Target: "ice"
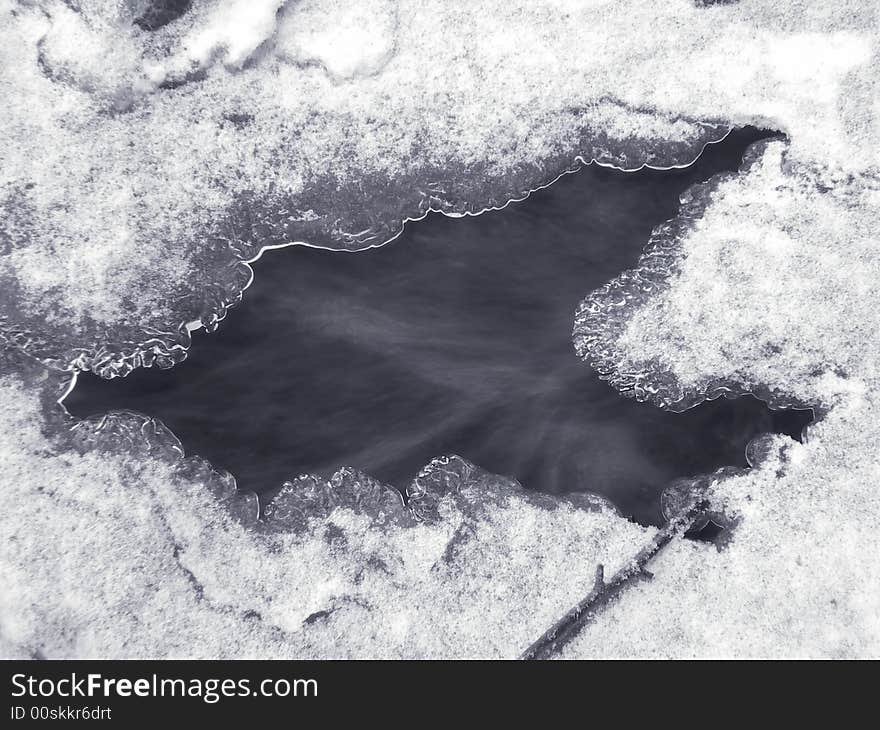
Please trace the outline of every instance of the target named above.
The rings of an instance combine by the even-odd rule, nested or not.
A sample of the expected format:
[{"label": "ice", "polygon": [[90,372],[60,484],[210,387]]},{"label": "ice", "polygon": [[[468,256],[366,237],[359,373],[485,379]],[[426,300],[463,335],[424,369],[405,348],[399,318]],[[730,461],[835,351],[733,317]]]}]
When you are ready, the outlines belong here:
[{"label": "ice", "polygon": [[290,530],[304,530],[309,528],[311,523],[323,521],[339,507],[369,516],[377,525],[392,524],[412,524],[414,520],[408,511],[404,509],[403,497],[397,490],[351,468],[346,468],[336,471],[328,481],[313,475],[303,475],[283,484],[265,508],[266,523],[269,527]]},{"label": "ice", "polygon": [[[41,408],[38,393],[56,394],[64,386],[39,368],[4,357],[0,387],[4,508],[0,514],[0,541],[5,545],[0,562],[0,643],[5,653],[48,657],[97,656],[359,656],[516,655],[588,585],[598,561],[614,569],[654,532],[624,521],[602,504],[580,507],[568,502],[536,504],[515,484],[453,458],[440,461],[458,464],[457,492],[471,494],[467,500],[438,495],[439,520],[417,523],[400,501],[383,503],[387,514],[396,512],[400,520],[376,523],[376,502],[357,504],[350,496],[376,494],[377,484],[346,471],[331,479],[332,488],[343,495],[337,506],[314,514],[308,529],[279,523],[279,511],[257,529],[234,518],[224,504],[241,497],[227,479],[182,453],[175,439],[140,415],[117,413],[108,421],[82,422],[71,434],[62,410]],[[290,487],[271,505],[290,504]],[[89,441],[96,432],[111,436]]]},{"label": "ice", "polygon": [[687,163],[731,125],[753,122],[786,130],[800,158],[830,160],[846,168],[876,165],[876,113],[851,99],[873,93],[873,8],[860,4],[765,6],[749,2],[701,8],[690,2],[480,2],[193,2],[189,11],[149,32],[134,23],[144,11],[143,3],[18,3],[1,2],[3,116],[0,281],[16,295],[2,302],[4,337],[55,367],[84,366],[110,377],[150,361],[165,367],[182,358],[188,325],[215,324],[252,278],[245,260],[265,246],[297,242],[352,250],[383,242],[430,208],[456,214],[500,206],[591,158],[626,169]]},{"label": "ice", "polygon": [[880,517],[880,464],[877,459],[879,441],[877,400],[856,397],[811,428],[806,445],[774,436],[775,448],[755,469],[740,476],[715,482],[715,498],[739,519],[733,535],[723,548],[687,541],[673,541],[651,566],[652,580],[634,586],[620,600],[601,613],[568,648],[562,656],[719,657],[868,657],[880,654],[880,569],[875,558],[876,526]]},{"label": "ice", "polygon": [[579,310],[575,331],[576,349],[618,388],[638,398],[676,409],[724,391],[750,391],[779,406],[792,402],[830,406],[856,382],[868,383],[878,378],[877,334],[880,329],[876,219],[880,210],[880,180],[872,176],[836,179],[833,172],[800,167],[790,159],[786,143],[778,141],[754,146],[740,174],[720,177],[686,193],[678,219],[657,228],[639,265],[590,296]]},{"label": "ice", "polygon": [[[675,538],[648,566],[653,578],[628,587],[567,646],[565,656],[876,656],[880,651],[876,525],[880,516],[877,212],[879,202],[878,3],[848,2],[494,2],[196,2],[178,17],[144,27],[145,2],[0,2],[0,338],[5,344],[0,382],[0,476],[5,504],[0,514],[0,651],[5,656],[63,657],[204,656],[516,656],[592,589],[598,565],[613,576],[657,534],[621,519],[607,504],[528,498],[516,484],[450,456],[431,462],[410,489],[407,508],[385,486],[349,470],[327,480],[293,479],[259,515],[259,504],[147,416],[120,413],[76,423],[52,404],[68,385],[57,370],[89,368],[109,377],[143,365],[169,366],[184,357],[193,326],[215,327],[251,280],[250,260],[265,246],[298,242],[351,250],[381,243],[431,208],[458,215],[500,206],[590,159],[624,168],[685,164],[732,125],[757,124],[786,136],[754,148],[740,171],[690,191],[677,218],[656,231],[639,266],[588,297],[574,324],[577,350],[625,394],[678,410],[710,397],[749,391],[773,403],[811,405],[821,416],[803,444],[767,436],[749,448],[751,471],[694,478],[726,532],[714,545]],[[684,481],[666,493],[670,511],[690,493]]]},{"label": "ice", "polygon": [[880,652],[879,571],[872,556],[880,510],[880,435],[877,404],[880,352],[880,266],[877,259],[877,228],[880,182],[874,173],[844,175],[834,168],[802,165],[783,140],[753,146],[738,174],[721,176],[684,194],[680,216],[656,230],[637,269],[625,273],[588,297],[576,315],[575,348],[624,394],[678,411],[707,398],[752,391],[777,407],[792,402],[814,406],[822,418],[808,429],[804,445],[770,435],[758,439],[747,449],[752,470],[681,482],[667,489],[665,502],[672,511],[693,488],[708,486],[717,513],[710,518],[729,529],[719,545],[674,541],[652,566],[653,580],[635,587],[601,615],[565,650],[564,656],[875,656]]}]

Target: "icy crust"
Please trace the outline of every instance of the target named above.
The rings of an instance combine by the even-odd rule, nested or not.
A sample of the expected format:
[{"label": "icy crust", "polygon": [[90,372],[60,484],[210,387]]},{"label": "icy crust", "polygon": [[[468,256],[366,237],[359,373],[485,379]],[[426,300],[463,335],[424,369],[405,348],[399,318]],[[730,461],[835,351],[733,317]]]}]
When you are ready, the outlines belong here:
[{"label": "icy crust", "polygon": [[167,16],[166,3],[94,1],[77,3],[1,1],[0,84],[5,104],[0,121],[0,285],[4,289],[0,326],[6,340],[54,367],[90,368],[108,377],[142,365],[169,366],[186,354],[188,326],[216,325],[252,277],[245,261],[267,246],[299,242],[349,250],[382,243],[430,208],[457,215],[505,204],[590,159],[627,169],[689,162],[732,124],[754,123],[786,130],[801,161],[825,160],[847,169],[876,167],[876,109],[857,100],[876,97],[876,5],[862,3],[766,4],[757,0],[702,8],[689,0],[660,3],[588,1],[524,3],[486,2],[195,0],[183,14]]},{"label": "icy crust", "polygon": [[337,471],[327,480],[314,475],[302,475],[291,481],[286,481],[268,503],[264,511],[265,523],[269,529],[296,530],[307,530],[312,524],[325,520],[338,508],[345,508],[368,516],[373,524],[382,526],[390,524],[411,525],[413,521],[412,517],[405,509],[402,495],[396,489],[352,468],[344,468]]},{"label": "icy crust", "polygon": [[[275,197],[270,193],[242,192],[221,214],[221,221],[209,221],[168,261],[155,260],[160,273],[144,270],[134,276],[145,281],[142,290],[121,296],[116,310],[84,309],[75,314],[69,311],[60,282],[42,296],[39,310],[16,277],[20,265],[31,266],[30,254],[11,254],[6,268],[0,259],[0,283],[9,294],[0,303],[0,339],[8,345],[18,347],[50,367],[65,370],[90,370],[106,378],[124,376],[137,367],[169,368],[185,359],[195,326],[214,331],[253,280],[253,270],[249,263],[265,249],[297,242],[328,249],[357,251],[384,244],[399,235],[406,221],[421,218],[432,211],[454,216],[478,214],[524,198],[531,192],[594,161],[633,170],[649,163],[664,166],[695,160],[706,143],[723,138],[728,128],[705,124],[698,143],[685,154],[662,157],[638,148],[620,151],[613,157],[605,144],[589,149],[579,144],[538,166],[525,166],[509,174],[488,191],[485,182],[493,174],[484,166],[433,168],[392,179],[366,174],[352,191],[341,187],[336,179],[321,179],[310,183],[307,190],[297,197]],[[71,284],[87,297],[104,296],[107,291],[85,293],[92,281]],[[135,302],[141,296],[148,298],[153,309],[144,312]],[[71,314],[78,316],[76,337],[71,337]],[[20,238],[29,242],[38,234],[30,228]],[[606,135],[598,132],[583,135],[593,141]],[[134,256],[154,256],[150,250],[140,250]],[[83,274],[73,264],[70,276]],[[369,207],[363,207],[365,197],[371,201]],[[621,143],[609,145],[620,150]]]},{"label": "icy crust", "polygon": [[651,566],[652,581],[638,585],[599,614],[564,651],[562,656],[792,656],[837,657],[876,656],[880,651],[880,574],[873,553],[880,507],[880,439],[877,391],[880,380],[880,262],[876,256],[880,179],[872,171],[847,175],[834,166],[806,165],[792,154],[787,140],[755,144],[738,174],[720,176],[685,193],[679,217],[656,230],[638,266],[591,294],[579,308],[574,333],[576,350],[625,395],[679,411],[707,398],[750,392],[778,407],[792,403],[812,406],[822,415],[804,434],[803,445],[778,436],[759,437],[748,447],[749,470],[731,470],[670,485],[663,494],[664,513],[671,516],[699,489],[712,504],[705,516],[728,529],[714,547],[681,540],[671,542]]},{"label": "icy crust", "polygon": [[[232,478],[194,457],[185,457],[176,439],[152,418],[124,412],[75,423],[59,409],[47,412],[44,403],[64,390],[63,378],[10,351],[0,362],[0,429],[4,510],[0,514],[0,580],[0,655],[7,657],[366,657],[517,656],[593,587],[600,564],[606,577],[629,567],[659,533],[627,522],[600,500],[529,499],[514,481],[489,474],[457,457],[434,459],[408,489],[409,511],[389,488],[347,469],[326,480],[304,476],[282,487],[259,520],[253,496],[237,494]],[[749,444],[750,470],[723,470],[667,492],[663,505],[672,516],[699,494],[713,520],[736,528],[714,545],[673,539],[644,569],[649,580],[632,582],[588,622],[563,656],[725,655],[862,656],[880,652],[879,571],[869,549],[880,504],[876,491],[880,470],[876,458],[878,410],[873,399],[853,388],[820,423],[809,428],[803,445],[781,436],[763,436]]]},{"label": "icy crust", "polygon": [[[266,508],[267,517],[257,523],[255,506],[235,493],[233,480],[196,459],[184,457],[176,441],[152,420],[124,413],[76,426],[72,433],[59,408],[59,422],[44,414],[38,391],[28,384],[35,366],[4,361],[0,383],[3,509],[0,513],[0,579],[0,647],[4,656],[67,657],[359,657],[516,656],[590,586],[598,562],[617,571],[655,532],[624,521],[602,504],[535,504],[512,481],[487,474],[455,457],[436,460],[420,474],[420,495],[436,490],[436,519],[420,521],[373,482],[344,469],[321,486],[316,479],[307,490],[283,489]],[[326,503],[331,488],[337,494],[333,506],[290,521],[300,506]],[[251,504],[245,515],[229,503]]]},{"label": "icy crust", "polygon": [[[416,184],[426,170],[440,174],[440,205],[475,205],[524,170],[550,170],[547,160],[574,160],[582,131],[604,129],[608,140],[637,149],[693,150],[707,129],[686,119],[760,123],[785,130],[789,140],[756,148],[741,172],[694,190],[679,219],[658,233],[631,286],[625,278],[593,295],[577,316],[577,347],[625,392],[673,409],[741,388],[770,400],[818,405],[825,415],[802,446],[774,436],[749,445],[750,471],[719,474],[671,486],[663,500],[669,515],[698,491],[708,498],[712,517],[736,528],[717,546],[673,540],[650,567],[656,580],[636,585],[592,622],[567,655],[871,655],[879,652],[877,569],[871,556],[878,510],[878,360],[876,4],[743,2],[697,9],[696,3],[529,3],[516,13],[510,3],[397,5],[392,43],[333,56],[333,27],[355,29],[352,19],[321,25],[319,10],[356,4],[303,3],[302,34],[275,44],[287,16],[278,3],[205,2],[143,36],[131,17],[135,5],[85,3],[80,17],[65,4],[3,4],[0,78],[4,94],[1,267],[7,339],[56,367],[91,367],[109,376],[137,364],[147,338],[158,366],[186,352],[189,316],[213,326],[250,277],[245,261],[275,235],[328,235],[334,247],[370,246],[371,229],[412,215],[384,216],[371,204],[404,180],[411,200],[431,199],[436,188]],[[155,420],[127,413],[57,425],[45,408],[63,383],[20,355],[0,379],[4,506],[0,516],[0,648],[11,656],[515,656],[591,589],[600,563],[613,575],[657,534],[622,520],[602,505],[530,502],[515,484],[450,456],[431,462],[410,487],[407,506],[382,485],[352,471],[293,480],[263,510],[226,475],[189,456]],[[452,179],[480,171],[487,186]]]},{"label": "icy crust", "polygon": [[228,472],[216,469],[199,456],[186,457],[178,439],[158,420],[133,411],[115,411],[104,415],[82,420],[68,420],[57,434],[66,444],[82,454],[124,454],[134,460],[153,459],[169,464],[176,481],[195,481],[201,483],[228,512],[244,525],[255,525],[259,517],[259,500],[254,493],[238,491],[234,477]]},{"label": "icy crust", "polygon": [[880,413],[876,397],[853,392],[820,422],[812,426],[803,445],[780,436],[764,437],[761,456],[752,469],[711,483],[712,496],[737,523],[722,549],[692,541],[673,541],[650,566],[652,581],[633,586],[622,599],[606,607],[563,652],[563,658],[622,656],[655,657],[877,657],[880,653],[880,567],[876,558],[876,525],[880,515],[880,477],[878,417]]},{"label": "icy crust", "polygon": [[[620,514],[613,504],[599,495],[586,492],[560,496],[552,496],[525,490],[517,480],[489,473],[456,455],[436,457],[420,471],[403,495],[395,488],[351,467],[342,467],[327,478],[306,473],[284,483],[270,495],[262,509],[256,493],[239,491],[233,474],[216,468],[199,456],[186,456],[181,441],[159,420],[135,411],[120,410],[84,419],[73,418],[46,396],[43,405],[56,437],[79,452],[114,453],[126,454],[134,459],[150,458],[166,462],[180,479],[202,482],[221,505],[243,525],[273,531],[303,532],[323,523],[338,509],[346,509],[363,516],[375,527],[412,526],[418,522],[435,523],[442,521],[444,513],[452,508],[478,513],[486,505],[504,505],[511,497],[550,511],[564,505],[575,509]],[[18,354],[12,372],[42,370],[24,355]],[[60,383],[54,390],[60,393],[65,390]]]},{"label": "icy crust", "polygon": [[[0,314],[0,337],[52,367],[89,369],[108,378],[141,366],[169,367],[184,358],[192,326],[216,326],[253,277],[245,262],[266,247],[298,242],[338,249],[361,249],[397,236],[404,222],[434,210],[456,215],[502,206],[592,159],[626,168],[691,161],[707,142],[724,136],[727,128],[589,95],[562,94],[551,109],[529,108],[535,92],[527,82],[484,125],[472,94],[488,81],[466,62],[466,79],[412,78],[419,64],[401,65],[383,81],[372,79],[398,52],[400,26],[395,3],[367,3],[362,8],[311,3],[194,2],[189,12],[148,32],[141,29],[145,3],[45,3],[23,6],[4,2],[4,96],[19,101],[5,110],[0,242],[0,282],[7,293]],[[371,34],[365,15],[380,23]],[[465,60],[439,57],[456,67]]]},{"label": "icy crust", "polygon": [[578,309],[574,330],[575,350],[624,395],[679,411],[711,398],[752,393],[774,407],[831,407],[845,381],[876,382],[879,373],[877,357],[880,327],[876,225],[880,208],[880,179],[866,175],[854,177],[804,167],[789,159],[785,141],[758,142],[746,155],[742,169],[736,175],[721,175],[684,193],[679,216],[655,230],[636,269],[625,272],[587,297]]}]

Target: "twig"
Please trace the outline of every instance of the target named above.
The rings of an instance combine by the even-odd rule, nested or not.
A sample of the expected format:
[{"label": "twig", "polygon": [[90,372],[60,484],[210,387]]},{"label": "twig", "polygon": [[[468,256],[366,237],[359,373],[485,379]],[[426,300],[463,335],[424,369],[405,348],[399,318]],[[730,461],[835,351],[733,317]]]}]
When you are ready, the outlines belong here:
[{"label": "twig", "polygon": [[649,545],[642,550],[606,583],[604,579],[604,567],[600,564],[597,568],[595,581],[592,591],[549,629],[520,656],[521,660],[534,660],[547,659],[560,652],[565,645],[578,635],[585,625],[593,620],[601,610],[631,584],[654,577],[645,567],[670,541],[688,531],[710,507],[706,499],[699,499],[670,520],[655,536]]}]

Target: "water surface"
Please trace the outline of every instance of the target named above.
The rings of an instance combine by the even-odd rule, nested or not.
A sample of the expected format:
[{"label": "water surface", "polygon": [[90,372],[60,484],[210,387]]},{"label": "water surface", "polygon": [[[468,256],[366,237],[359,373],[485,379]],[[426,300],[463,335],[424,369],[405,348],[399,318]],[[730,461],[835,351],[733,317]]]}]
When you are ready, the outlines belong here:
[{"label": "water surface", "polygon": [[84,416],[126,407],[163,419],[189,450],[234,473],[242,487],[265,493],[301,472],[326,473],[348,464],[402,488],[434,456],[454,452],[493,472],[515,476],[525,487],[553,493],[587,490],[605,494],[629,515],[644,523],[660,524],[659,493],[669,480],[727,465],[745,465],[744,450],[750,437],[767,430],[797,435],[808,419],[805,412],[772,412],[755,399],[719,400],[677,415],[622,398],[574,356],[571,337],[575,308],[588,292],[635,263],[654,226],[675,215],[681,191],[717,172],[736,168],[746,146],[761,134],[746,129],[709,148],[695,165],[682,170],[624,173],[595,166],[565,177],[522,202],[477,217],[452,219],[436,215],[408,225],[403,235],[384,247],[354,254],[296,247],[268,252],[255,264],[256,281],[215,334],[196,333],[189,359],[171,371],[143,370],[110,382],[84,375],[65,403],[74,414]]}]

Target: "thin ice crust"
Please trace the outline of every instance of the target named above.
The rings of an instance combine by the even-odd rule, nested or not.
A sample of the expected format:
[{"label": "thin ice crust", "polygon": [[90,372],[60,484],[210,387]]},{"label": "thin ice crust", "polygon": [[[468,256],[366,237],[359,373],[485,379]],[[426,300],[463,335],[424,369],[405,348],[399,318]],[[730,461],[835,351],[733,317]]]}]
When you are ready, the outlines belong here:
[{"label": "thin ice crust", "polygon": [[85,366],[110,377],[142,364],[168,365],[185,353],[193,319],[212,327],[251,279],[246,261],[268,242],[287,243],[294,237],[339,248],[367,246],[397,232],[402,221],[435,206],[456,214],[500,204],[591,156],[622,166],[687,161],[727,125],[751,122],[783,131],[787,138],[753,148],[741,171],[691,191],[677,220],[657,231],[639,267],[590,296],[577,317],[578,350],[623,392],[676,410],[725,393],[750,391],[772,402],[813,405],[822,415],[800,444],[781,436],[759,438],[748,447],[751,469],[675,482],[663,503],[672,512],[697,488],[727,531],[714,545],[673,539],[647,567],[652,576],[614,599],[565,649],[567,656],[877,656],[880,652],[880,576],[875,558],[880,485],[878,218],[877,3],[641,2],[468,3],[295,3],[197,2],[177,18],[137,23],[148,3],[83,3],[80,15],[62,3],[1,3],[0,83],[3,87],[0,265],[2,333],[13,345],[0,366],[2,485],[0,580],[0,652],[5,656],[87,657],[184,656],[517,656],[591,590],[598,570],[612,576],[656,537],[600,504],[529,500],[517,485],[452,457],[433,460],[411,487],[406,509],[383,485],[353,471],[283,490],[264,511],[227,476],[192,456],[155,420],[132,413],[73,423],[51,407],[66,383],[21,352],[60,368]]},{"label": "thin ice crust", "polygon": [[574,331],[575,351],[625,395],[673,410],[684,410],[708,398],[752,393],[775,407],[805,406],[831,407],[855,383],[875,383],[880,375],[880,299],[876,225],[880,211],[880,180],[872,175],[834,177],[834,172],[801,166],[790,160],[785,141],[760,142],[749,150],[739,174],[719,176],[686,192],[678,217],[655,230],[637,267],[624,273],[587,297],[578,310]]},{"label": "thin ice crust", "polygon": [[[0,357],[0,388],[4,508],[0,513],[0,542],[15,546],[0,558],[0,648],[4,656],[61,657],[356,657],[507,656],[520,651],[573,600],[598,561],[614,569],[654,533],[631,523],[601,504],[536,503],[512,480],[490,475],[458,459],[443,459],[425,469],[421,486],[435,493],[436,520],[417,520],[402,504],[380,497],[388,492],[373,480],[344,469],[323,487],[283,491],[266,507],[269,516],[257,523],[256,500],[236,492],[234,480],[195,457],[184,456],[178,441],[151,418],[124,413],[77,424],[73,431],[61,416],[46,418],[33,383],[43,369]],[[439,470],[462,477],[439,490],[429,473]],[[300,521],[298,506],[323,504]]]},{"label": "thin ice crust", "polygon": [[[317,3],[194,3],[190,12],[149,32],[135,22],[143,8],[84,2],[78,11],[63,3],[18,7],[5,2],[3,96],[18,101],[5,109],[0,281],[6,292],[0,313],[3,337],[53,367],[90,369],[109,378],[142,365],[168,367],[185,357],[189,326],[216,326],[253,276],[245,262],[265,247],[294,242],[339,249],[359,249],[383,243],[399,233],[404,222],[433,210],[458,215],[501,206],[593,159],[625,168],[691,162],[706,143],[724,136],[727,127],[636,106],[592,91],[577,93],[573,82],[561,84],[548,106],[535,95],[548,93],[526,79],[473,73],[473,59],[457,58],[455,48],[419,48],[415,38],[426,37],[422,7],[404,23],[397,20],[406,10],[384,2],[367,15],[386,19],[365,36],[354,9]],[[487,119],[482,113],[489,90],[497,112]],[[449,70],[425,74],[423,58]],[[503,40],[517,28],[501,29],[493,34]],[[331,27],[321,27],[320,18],[338,18]]]},{"label": "thin ice crust", "polygon": [[[141,365],[170,366],[185,355],[189,326],[215,326],[252,278],[244,261],[266,246],[298,242],[349,250],[379,244],[398,234],[404,221],[434,209],[457,215],[500,206],[591,159],[627,169],[688,163],[733,123],[768,123],[789,133],[800,157],[851,167],[876,164],[875,115],[851,99],[873,93],[870,8],[840,4],[819,10],[773,8],[750,2],[701,8],[690,2],[651,4],[623,2],[479,3],[198,2],[168,23],[142,22],[148,3],[19,3],[3,0],[1,86],[8,103],[3,110],[0,276],[4,291],[0,327],[5,339],[54,367],[81,367],[111,376]],[[530,38],[529,53],[523,53],[521,39]]]}]

